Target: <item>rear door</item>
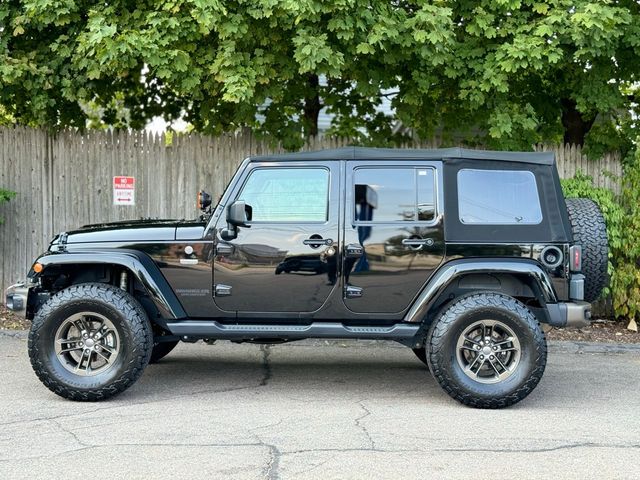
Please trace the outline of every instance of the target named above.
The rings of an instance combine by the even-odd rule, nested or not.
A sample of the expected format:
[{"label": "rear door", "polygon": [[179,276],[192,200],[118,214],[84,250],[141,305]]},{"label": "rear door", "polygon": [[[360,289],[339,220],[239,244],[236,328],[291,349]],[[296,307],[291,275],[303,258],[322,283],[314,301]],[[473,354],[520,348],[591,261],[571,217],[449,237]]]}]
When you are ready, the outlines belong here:
[{"label": "rear door", "polygon": [[438,192],[438,185],[442,182],[440,162],[409,162],[401,164],[379,162],[355,162],[347,164],[347,200],[345,218],[345,255],[343,266],[345,303],[348,309],[357,313],[398,313],[408,308],[414,298],[443,259],[444,251],[443,224],[441,210],[442,201]]}]

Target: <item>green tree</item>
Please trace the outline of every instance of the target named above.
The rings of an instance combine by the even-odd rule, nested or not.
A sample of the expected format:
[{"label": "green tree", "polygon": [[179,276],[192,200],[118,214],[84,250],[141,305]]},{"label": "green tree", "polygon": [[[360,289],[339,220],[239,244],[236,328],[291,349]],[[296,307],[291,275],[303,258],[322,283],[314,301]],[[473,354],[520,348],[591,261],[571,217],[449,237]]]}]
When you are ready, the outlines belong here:
[{"label": "green tree", "polygon": [[[489,141],[499,146],[521,146],[539,141],[562,140],[566,143],[583,144],[586,137],[592,145],[606,143],[610,147],[628,147],[632,118],[631,111],[638,111],[633,94],[640,71],[640,6],[637,1],[531,0],[484,0],[455,2],[456,42],[451,64],[438,74],[431,95],[421,97],[423,101],[406,113],[407,118],[418,118],[418,110],[440,110],[443,116],[436,119],[436,125],[445,123],[445,131],[454,131],[456,127],[471,130],[478,126],[487,133]],[[418,127],[428,130],[435,126],[426,122]]]},{"label": "green tree", "polygon": [[161,0],[141,2],[130,0],[8,0],[0,5],[0,103],[18,123],[85,127],[91,112],[100,111],[103,123],[123,120],[117,109],[127,108],[127,124],[137,127],[159,113],[170,121],[182,115],[199,131],[215,133],[247,125],[283,140],[292,148],[305,137],[317,134],[317,118],[323,107],[336,116],[331,134],[364,137],[375,144],[394,141],[393,119],[376,111],[384,95],[388,95],[402,123],[425,138],[440,130],[445,137],[494,143],[499,147],[528,146],[534,141],[562,139],[579,144],[598,125],[597,139],[619,139],[630,118],[639,63],[640,33],[640,8],[636,1],[534,0],[395,1],[365,0]]},{"label": "green tree", "polygon": [[[10,191],[0,188],[0,205],[5,202],[6,202],[15,197],[15,192]],[[4,220],[2,219],[4,218],[0,217],[0,224],[2,224]]]}]

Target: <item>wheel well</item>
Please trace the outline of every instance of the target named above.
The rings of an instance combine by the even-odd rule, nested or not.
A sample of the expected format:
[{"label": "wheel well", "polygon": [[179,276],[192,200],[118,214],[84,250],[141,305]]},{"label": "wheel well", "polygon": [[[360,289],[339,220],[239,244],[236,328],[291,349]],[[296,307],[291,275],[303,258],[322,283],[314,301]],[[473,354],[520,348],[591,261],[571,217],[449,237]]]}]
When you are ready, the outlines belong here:
[{"label": "wheel well", "polygon": [[146,288],[130,270],[122,265],[112,264],[65,264],[61,265],[49,265],[40,276],[40,293],[36,303],[31,310],[34,315],[50,296],[70,286],[86,283],[102,283],[112,285],[123,289],[135,298],[141,305],[147,314],[149,319],[154,325],[158,325],[162,328],[162,322],[160,313],[150,296]]},{"label": "wheel well", "polygon": [[424,320],[424,324],[427,329],[441,310],[458,297],[472,293],[502,293],[518,300],[528,307],[540,322],[547,322],[544,298],[535,281],[530,275],[507,273],[468,273],[455,278],[450,283],[431,305]]}]

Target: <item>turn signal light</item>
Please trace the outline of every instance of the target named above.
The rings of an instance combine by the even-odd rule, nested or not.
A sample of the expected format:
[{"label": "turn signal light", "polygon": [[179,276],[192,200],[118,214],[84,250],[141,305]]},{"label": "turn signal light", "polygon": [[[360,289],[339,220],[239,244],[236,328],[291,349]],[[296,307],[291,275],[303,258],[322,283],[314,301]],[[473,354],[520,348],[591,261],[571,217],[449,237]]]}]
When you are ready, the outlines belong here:
[{"label": "turn signal light", "polygon": [[41,273],[43,269],[43,265],[39,263],[35,263],[32,268],[35,273]]}]

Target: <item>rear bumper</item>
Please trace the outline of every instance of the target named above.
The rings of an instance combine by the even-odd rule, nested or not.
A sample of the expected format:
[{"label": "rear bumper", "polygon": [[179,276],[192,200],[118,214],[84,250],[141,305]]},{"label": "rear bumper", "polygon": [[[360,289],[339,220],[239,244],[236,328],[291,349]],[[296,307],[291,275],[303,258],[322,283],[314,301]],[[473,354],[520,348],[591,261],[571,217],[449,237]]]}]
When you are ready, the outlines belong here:
[{"label": "rear bumper", "polygon": [[573,302],[565,302],[553,304],[547,304],[547,310],[549,318],[549,324],[558,327],[569,327],[580,328],[590,325],[591,321],[591,303],[580,301]]},{"label": "rear bumper", "polygon": [[23,282],[12,285],[5,291],[5,303],[7,308],[17,314],[26,317],[27,301],[30,287],[29,287]]}]

